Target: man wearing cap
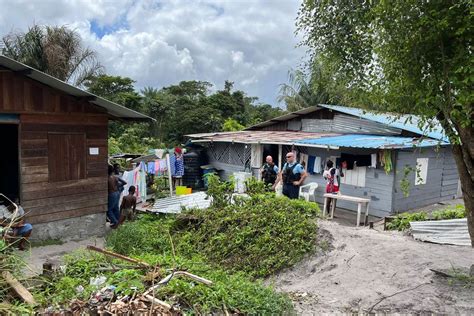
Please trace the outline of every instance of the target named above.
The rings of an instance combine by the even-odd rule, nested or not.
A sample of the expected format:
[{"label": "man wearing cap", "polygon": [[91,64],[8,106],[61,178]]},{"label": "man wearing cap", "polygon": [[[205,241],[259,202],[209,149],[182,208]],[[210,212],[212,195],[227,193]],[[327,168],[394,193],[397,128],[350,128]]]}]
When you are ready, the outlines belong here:
[{"label": "man wearing cap", "polygon": [[283,195],[284,195],[291,199],[297,199],[299,196],[299,189],[302,184],[307,176],[302,165],[296,162],[295,154],[293,152],[289,152],[286,156],[287,161],[284,165],[273,187],[275,187],[281,180],[283,183]]}]

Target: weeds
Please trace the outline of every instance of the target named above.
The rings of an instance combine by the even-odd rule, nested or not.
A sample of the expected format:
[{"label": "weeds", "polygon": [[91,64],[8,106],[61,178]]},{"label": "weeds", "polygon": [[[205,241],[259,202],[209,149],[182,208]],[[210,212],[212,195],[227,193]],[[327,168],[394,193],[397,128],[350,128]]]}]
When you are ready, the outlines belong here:
[{"label": "weeds", "polygon": [[435,220],[442,220],[464,218],[466,217],[466,213],[464,205],[457,205],[453,208],[447,208],[439,211],[435,211],[430,215],[426,212],[420,212],[410,213],[406,212],[396,215],[394,219],[391,222],[387,223],[387,230],[397,230],[402,231],[406,230],[410,228],[410,222],[418,221]]},{"label": "weeds", "polygon": [[419,221],[424,221],[428,219],[427,213],[425,212],[411,213],[406,212],[404,213],[398,214],[392,221],[387,224],[387,229],[390,230],[395,230],[402,231],[406,230],[411,227],[410,226],[410,222]]},{"label": "weeds", "polygon": [[466,211],[464,205],[459,204],[459,205],[454,206],[453,208],[449,208],[442,210],[433,212],[432,217],[433,215],[433,219],[437,220],[454,219],[465,218],[466,216]]}]

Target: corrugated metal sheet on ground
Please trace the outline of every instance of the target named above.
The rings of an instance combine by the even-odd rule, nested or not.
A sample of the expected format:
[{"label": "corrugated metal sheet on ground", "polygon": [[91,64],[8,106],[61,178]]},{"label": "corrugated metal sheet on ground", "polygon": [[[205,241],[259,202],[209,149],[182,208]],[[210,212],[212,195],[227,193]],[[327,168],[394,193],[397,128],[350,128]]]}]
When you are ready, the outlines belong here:
[{"label": "corrugated metal sheet on ground", "polygon": [[463,246],[471,246],[470,236],[468,232],[467,219],[463,218],[464,219],[440,220],[426,221],[410,222],[414,239],[429,242],[441,244],[447,244]]},{"label": "corrugated metal sheet on ground", "polygon": [[420,140],[408,137],[389,136],[371,135],[349,134],[347,135],[329,137],[323,137],[312,139],[302,139],[297,141],[298,144],[325,145],[330,146],[345,147],[368,148],[388,149],[397,148],[403,148],[426,147],[441,145],[449,145],[447,143],[431,139],[424,139]]},{"label": "corrugated metal sheet on ground", "polygon": [[198,192],[187,195],[175,196],[156,200],[151,212],[156,213],[161,213],[176,214],[181,213],[182,208],[197,208],[201,209],[208,208],[211,203],[211,198],[207,199],[207,194],[204,192]]}]

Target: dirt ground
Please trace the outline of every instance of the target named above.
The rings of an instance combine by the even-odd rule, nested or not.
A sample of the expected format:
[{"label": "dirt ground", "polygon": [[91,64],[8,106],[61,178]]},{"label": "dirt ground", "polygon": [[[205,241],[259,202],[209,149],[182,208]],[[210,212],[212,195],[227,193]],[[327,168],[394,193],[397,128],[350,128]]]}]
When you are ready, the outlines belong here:
[{"label": "dirt ground", "polygon": [[[471,247],[452,246],[432,244],[415,241],[410,237],[398,232],[385,232],[367,228],[342,225],[333,221],[321,221],[319,226],[323,241],[322,248],[330,249],[323,254],[319,253],[307,259],[292,269],[284,272],[268,281],[273,284],[278,290],[290,293],[298,313],[303,315],[331,313],[366,313],[370,311],[379,313],[454,314],[474,314],[474,285],[469,288],[434,274],[428,269],[452,270],[452,266],[467,271],[474,262],[474,251]],[[401,291],[405,292],[383,299]]]},{"label": "dirt ground", "polygon": [[16,252],[26,261],[26,267],[24,272],[26,276],[31,276],[41,274],[42,272],[43,263],[50,262],[57,266],[62,263],[63,256],[81,248],[85,249],[87,245],[93,245],[99,247],[103,247],[105,243],[104,237],[92,237],[87,239],[78,241],[69,241],[59,245],[53,245],[37,247],[32,247],[29,251],[21,252]]}]

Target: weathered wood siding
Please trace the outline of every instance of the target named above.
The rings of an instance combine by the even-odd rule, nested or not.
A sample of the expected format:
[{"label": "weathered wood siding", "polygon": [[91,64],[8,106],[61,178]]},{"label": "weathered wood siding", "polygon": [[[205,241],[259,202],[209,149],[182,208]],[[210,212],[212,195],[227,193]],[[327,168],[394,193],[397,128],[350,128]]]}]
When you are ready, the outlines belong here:
[{"label": "weathered wood siding", "polygon": [[[341,184],[341,193],[353,196],[369,198],[371,199],[369,210],[369,214],[381,217],[389,215],[392,209],[392,196],[394,176],[393,171],[388,174],[381,168],[371,168],[367,167],[366,172],[366,177],[365,186],[361,187],[345,184]],[[315,148],[306,148],[309,155],[321,157],[323,162],[329,157],[334,156],[339,157],[341,153],[354,154],[363,154],[365,155],[377,152],[374,150],[353,149],[335,150],[330,150]],[[310,174],[304,183],[314,182],[318,183],[318,188],[316,192],[316,200],[321,206],[323,203],[323,195],[325,192],[326,182],[321,174]],[[345,201],[337,201],[337,207],[357,211],[357,204]]]},{"label": "weathered wood siding", "polygon": [[[87,100],[74,98],[21,75],[8,71],[0,71],[0,113],[20,113],[20,197],[22,205],[28,213],[28,221],[35,223],[48,222],[102,212],[106,212],[107,196],[107,149],[108,118],[104,110],[91,104]],[[58,152],[50,153],[47,139],[50,134],[71,134],[85,137],[85,170],[79,170],[77,174],[83,179],[67,181],[50,181],[50,168],[71,168],[68,172],[74,172],[75,165],[66,163],[62,166],[58,165],[53,166],[49,164],[49,158],[51,154],[62,155]],[[99,155],[89,155],[89,147],[99,147]]]},{"label": "weathered wood siding", "polygon": [[[451,149],[448,147],[439,149],[431,148],[399,151],[395,167],[397,171],[395,181],[395,187],[393,201],[393,212],[399,212],[406,211],[436,203],[445,200],[453,198],[456,194],[458,179],[457,170],[452,156]],[[403,170],[407,167],[416,168],[416,158],[428,158],[428,171],[426,184],[415,185],[415,172],[411,172],[407,178],[410,184],[409,191],[409,196],[405,197],[399,183],[403,178]]]}]

